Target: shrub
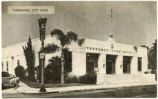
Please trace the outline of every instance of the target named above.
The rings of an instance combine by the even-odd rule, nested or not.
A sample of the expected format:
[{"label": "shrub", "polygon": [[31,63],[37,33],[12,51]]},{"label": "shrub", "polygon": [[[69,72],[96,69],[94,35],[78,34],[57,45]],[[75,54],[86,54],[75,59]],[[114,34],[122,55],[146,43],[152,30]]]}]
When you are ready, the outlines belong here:
[{"label": "shrub", "polygon": [[21,79],[24,79],[25,77],[25,71],[23,67],[24,66],[20,66],[20,65],[16,67],[15,70],[15,75]]},{"label": "shrub", "polygon": [[[51,64],[48,64],[46,68],[45,69],[45,82],[58,83],[60,82],[61,71],[60,67],[61,68],[59,64],[49,63]],[[57,58],[55,63],[58,61],[59,61]]]},{"label": "shrub", "polygon": [[65,82],[68,83],[79,83],[79,79],[75,76],[74,75],[72,76],[67,75],[69,74],[65,74]]},{"label": "shrub", "polygon": [[96,84],[96,80],[97,76],[95,72],[90,72],[85,75],[80,77],[80,83],[91,84]]},{"label": "shrub", "polygon": [[[55,57],[53,57],[50,59],[49,60],[50,63],[46,66],[44,73],[44,78],[46,83],[60,83],[61,79],[61,58],[57,56]],[[66,76],[65,80],[66,82],[67,78],[69,79],[69,82],[71,78],[70,78],[67,77],[67,73],[71,72],[72,66],[72,61],[71,63],[72,59],[71,52],[69,52],[66,50],[64,50],[64,57],[66,61],[64,63],[64,70],[65,68],[64,74],[65,78]],[[37,77],[40,82],[41,79],[41,70],[40,66],[38,66],[36,67],[37,73]]]},{"label": "shrub", "polygon": [[[44,70],[44,77],[45,83],[51,82],[52,83],[56,83],[60,82],[60,71],[58,70],[61,70],[56,68],[61,68],[56,66],[55,67],[51,64],[48,64]],[[39,65],[37,68],[36,66],[37,74],[37,78],[39,81],[40,83],[41,81],[41,69]]]}]

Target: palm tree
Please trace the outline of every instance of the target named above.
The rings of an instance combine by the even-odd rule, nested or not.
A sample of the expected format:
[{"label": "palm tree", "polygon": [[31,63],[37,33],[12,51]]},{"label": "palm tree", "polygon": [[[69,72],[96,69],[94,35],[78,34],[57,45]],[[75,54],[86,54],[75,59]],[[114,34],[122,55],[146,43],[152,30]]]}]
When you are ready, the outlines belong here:
[{"label": "palm tree", "polygon": [[45,45],[44,52],[47,53],[52,53],[58,51],[59,51],[60,48],[61,54],[61,84],[64,84],[64,62],[65,62],[64,58],[64,54],[65,50],[67,50],[69,45],[73,42],[71,41],[77,42],[80,47],[84,42],[85,39],[81,38],[78,38],[78,35],[75,33],[71,31],[66,33],[65,35],[64,32],[62,30],[58,29],[53,29],[55,30],[51,31],[51,33],[50,33],[52,37],[56,37],[57,40],[59,40],[60,44],[61,45],[49,44],[46,46]]},{"label": "palm tree", "polygon": [[149,63],[151,66],[150,67],[152,71],[152,73],[156,73],[157,67],[157,60],[156,62],[157,58],[157,40],[154,41],[156,42],[154,42],[152,47],[150,48],[149,53]]}]

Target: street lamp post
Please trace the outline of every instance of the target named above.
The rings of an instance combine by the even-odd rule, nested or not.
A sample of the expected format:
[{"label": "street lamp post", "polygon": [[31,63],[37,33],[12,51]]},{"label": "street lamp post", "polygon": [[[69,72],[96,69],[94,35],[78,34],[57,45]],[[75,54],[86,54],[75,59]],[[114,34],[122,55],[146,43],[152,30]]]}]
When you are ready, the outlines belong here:
[{"label": "street lamp post", "polygon": [[46,92],[44,81],[44,68],[45,60],[44,47],[45,34],[46,28],[45,29],[46,26],[47,18],[41,18],[38,20],[39,26],[40,37],[41,43],[41,52],[39,54],[41,55],[39,55],[41,62],[38,62],[42,64],[40,64],[41,68],[41,86],[39,91],[42,92]]}]

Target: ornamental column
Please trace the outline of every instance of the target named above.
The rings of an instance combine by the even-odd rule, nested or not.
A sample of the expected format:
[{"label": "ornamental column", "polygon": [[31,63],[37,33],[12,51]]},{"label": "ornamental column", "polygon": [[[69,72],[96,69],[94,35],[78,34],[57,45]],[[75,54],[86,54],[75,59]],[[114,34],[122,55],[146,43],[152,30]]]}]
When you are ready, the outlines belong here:
[{"label": "ornamental column", "polygon": [[116,67],[115,65],[116,69],[116,74],[123,74],[123,56],[122,55],[118,55],[116,59],[116,65],[115,63]]},{"label": "ornamental column", "polygon": [[105,83],[104,82],[106,71],[106,54],[102,54],[102,52],[99,56],[98,61],[98,65],[97,78],[97,84]]},{"label": "ornamental column", "polygon": [[132,74],[137,74],[138,72],[138,57],[134,56],[131,58],[131,65],[130,63],[131,67],[130,65],[131,73]]}]

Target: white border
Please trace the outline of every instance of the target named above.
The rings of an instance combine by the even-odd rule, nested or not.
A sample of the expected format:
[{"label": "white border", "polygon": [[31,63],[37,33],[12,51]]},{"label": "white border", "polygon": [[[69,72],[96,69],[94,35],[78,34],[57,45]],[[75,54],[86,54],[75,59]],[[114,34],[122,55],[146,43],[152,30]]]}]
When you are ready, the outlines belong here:
[{"label": "white border", "polygon": [[[0,14],[1,12],[0,17],[0,24],[1,22],[0,27],[1,27],[0,30],[1,31],[0,36],[0,43],[1,41],[0,46],[0,63],[2,63],[2,11],[1,13],[2,9],[2,2],[4,2],[9,1],[14,2],[15,0],[3,0],[0,2],[0,7],[1,5],[0,10]],[[76,1],[91,1],[93,1],[91,2],[96,1],[98,2],[99,1],[119,1],[117,2],[124,1],[131,1],[129,2],[138,1],[156,1],[157,3],[157,0],[75,0],[76,3]],[[17,0],[15,1],[74,1],[74,0]],[[2,97],[2,88],[0,87],[1,90],[0,91],[1,92],[0,97]],[[2,77],[0,72],[0,80],[1,81],[2,81],[1,77]],[[1,65],[0,66],[0,71],[2,70]],[[157,33],[158,33],[158,25],[157,26]],[[158,10],[158,3],[157,5],[157,12]],[[157,19],[158,17],[158,11],[157,13]],[[34,98],[28,98],[31,99],[36,99]],[[158,92],[158,88],[157,87],[157,92]],[[158,34],[157,34],[157,38],[158,38]],[[158,63],[158,59],[157,57],[157,61]],[[42,99],[46,99],[48,98],[44,98]],[[158,80],[158,75],[157,78]],[[113,99],[115,98],[110,98]],[[158,19],[157,22],[158,23]],[[158,97],[158,93],[157,94]],[[61,99],[60,97],[59,99]],[[141,97],[140,99],[142,99]]]}]

